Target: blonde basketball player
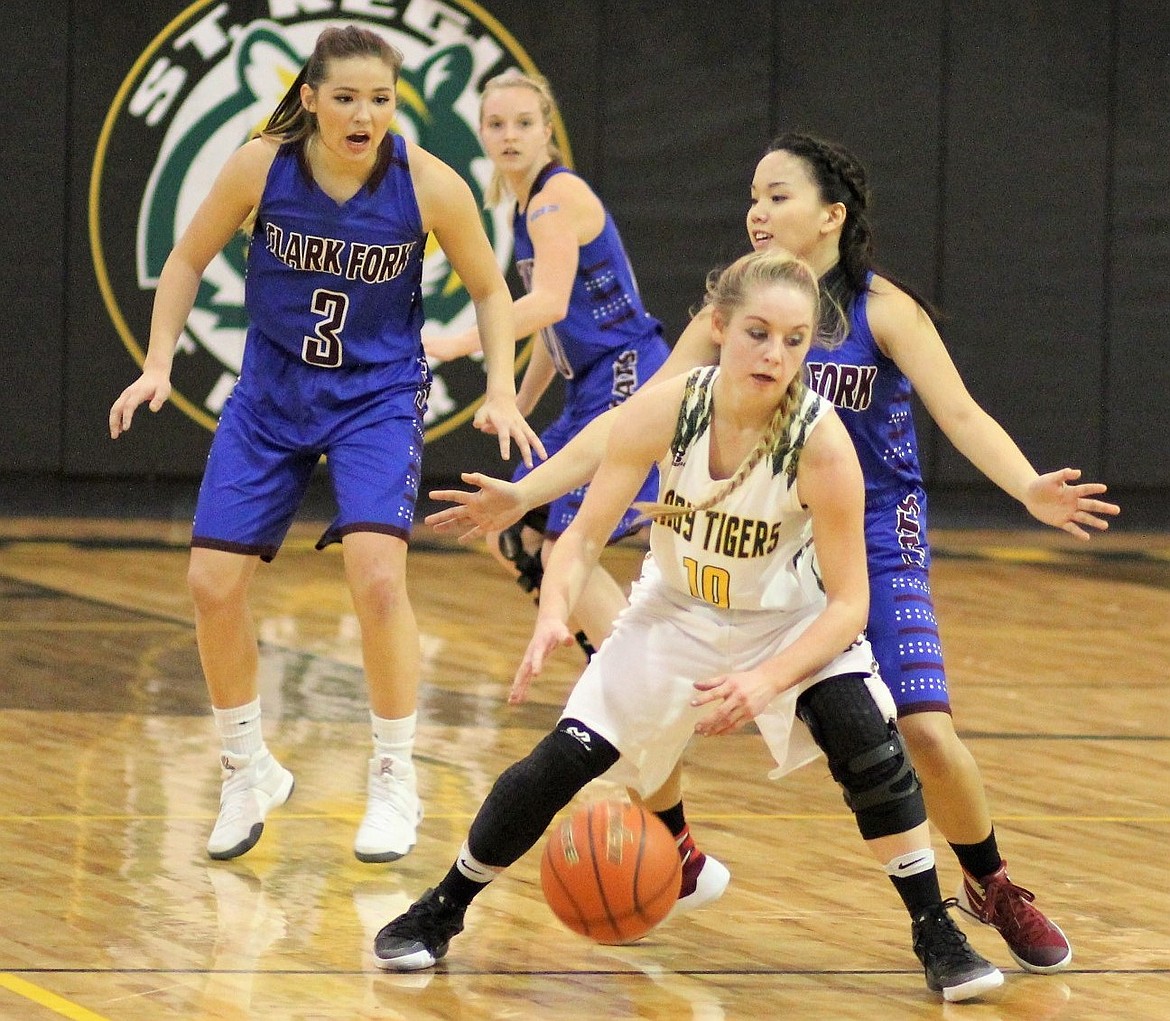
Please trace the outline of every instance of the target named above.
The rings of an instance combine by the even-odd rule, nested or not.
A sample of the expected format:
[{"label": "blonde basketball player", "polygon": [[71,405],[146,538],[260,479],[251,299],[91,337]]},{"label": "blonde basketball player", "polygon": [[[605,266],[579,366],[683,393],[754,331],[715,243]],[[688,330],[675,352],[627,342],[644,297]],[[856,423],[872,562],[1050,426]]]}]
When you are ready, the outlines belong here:
[{"label": "blonde basketball player", "polygon": [[666,781],[692,735],[721,736],[755,720],[783,774],[823,751],[871,852],[886,869],[912,918],[913,945],[930,987],[951,1001],[969,999],[1002,984],[1002,974],[970,947],[942,902],[920,786],[895,725],[893,701],[876,673],[871,649],[862,634],[868,609],[863,481],[852,443],[831,405],[804,387],[801,368],[821,318],[817,278],[807,263],[774,249],[745,256],[709,282],[708,299],[720,361],[636,392],[616,415],[606,453],[579,513],[554,548],[546,571],[536,629],[514,681],[510,700],[520,702],[552,651],[575,640],[567,621],[612,529],[653,465],[661,471],[659,502],[643,508],[652,521],[650,554],[625,612],[574,688],[557,727],[495,782],[447,876],[375,937],[377,966],[402,971],[430,967],[446,953],[471,901],[496,876],[533,846],[555,816],[589,781],[601,775],[649,795]]}]

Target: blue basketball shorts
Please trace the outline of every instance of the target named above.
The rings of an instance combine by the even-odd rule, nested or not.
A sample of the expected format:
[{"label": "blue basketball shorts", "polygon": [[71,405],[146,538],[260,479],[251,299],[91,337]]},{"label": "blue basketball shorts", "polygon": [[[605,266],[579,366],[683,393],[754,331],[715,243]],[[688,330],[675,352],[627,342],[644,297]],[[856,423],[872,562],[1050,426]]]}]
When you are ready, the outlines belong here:
[{"label": "blue basketball shorts", "polygon": [[280,548],[320,459],[324,456],[338,512],[316,546],[320,548],[356,531],[378,532],[409,540],[421,476],[426,386],[406,386],[341,405],[304,409],[288,418],[272,400],[259,403],[237,392],[226,401],[211,447],[195,511],[192,545],[272,559]]},{"label": "blue basketball shorts", "polygon": [[900,717],[926,711],[951,712],[940,638],[929,580],[930,552],[926,536],[926,496],[919,488],[866,511],[865,527],[870,585],[870,610],[866,634],[875,654],[882,678],[892,695]]}]

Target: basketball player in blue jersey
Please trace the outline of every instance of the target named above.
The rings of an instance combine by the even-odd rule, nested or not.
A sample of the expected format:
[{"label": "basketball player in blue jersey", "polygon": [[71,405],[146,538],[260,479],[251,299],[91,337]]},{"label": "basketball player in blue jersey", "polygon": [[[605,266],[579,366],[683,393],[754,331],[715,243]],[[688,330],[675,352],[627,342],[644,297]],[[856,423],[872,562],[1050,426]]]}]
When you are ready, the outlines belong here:
[{"label": "basketball player in blue jersey", "polygon": [[[926,507],[910,405],[912,388],[955,447],[1038,520],[1087,541],[1090,529],[1103,529],[1120,508],[1097,498],[1107,487],[1078,481],[1081,471],[1069,467],[1040,476],[1005,431],[972,399],[921,301],[894,281],[874,272],[865,168],[841,146],[801,133],[777,138],[756,168],[746,226],[754,249],[782,246],[806,259],[820,273],[822,289],[848,314],[848,330],[840,347],[812,349],[806,366],[809,386],[835,403],[858,451],[866,483],[866,533],[871,595],[867,634],[898,709],[899,726],[921,779],[930,818],[950,844],[964,871],[958,903],[981,921],[997,928],[1019,966],[1040,974],[1065,969],[1073,956],[1067,937],[1035,906],[1033,893],[1012,883],[999,849],[979,768],[954,729],[930,586]],[[592,476],[610,424],[602,418],[516,486],[478,474],[464,476],[478,491],[433,493],[458,505],[433,515],[429,522],[474,537],[483,527],[500,528],[534,506]],[[704,309],[688,325],[662,371],[664,375],[715,360],[709,310]]]},{"label": "basketball player in blue jersey", "polygon": [[[512,197],[515,263],[527,292],[513,305],[517,339],[540,333],[518,393],[518,405],[523,414],[530,414],[558,372],[565,381],[565,402],[559,416],[541,435],[551,455],[597,415],[622,402],[663,364],[670,351],[661,336],[661,324],[644,309],[616,224],[596,194],[583,179],[563,165],[552,135],[556,109],[551,89],[543,78],[511,70],[486,82],[481,99],[480,137],[494,170],[485,198],[489,208]],[[593,645],[600,644],[625,601],[624,592],[604,568],[599,567],[578,607],[576,621]],[[584,486],[559,496],[527,520],[539,534],[543,559],[572,519],[583,498]],[[525,557],[530,541],[521,546],[516,531],[503,536],[489,535],[488,547],[514,571],[519,566],[525,588],[538,588],[541,566]],[[445,361],[477,351],[480,345],[475,330],[447,337],[423,337],[428,355]],[[615,540],[629,534],[637,512],[629,511],[615,530]],[[655,490],[655,478],[649,477],[640,496],[649,500]],[[529,468],[521,464],[513,478],[522,478]]]},{"label": "basketball player in blue jersey", "polygon": [[[659,322],[644,308],[631,266],[613,218],[588,183],[565,166],[551,137],[557,106],[545,79],[511,70],[486,82],[481,100],[480,133],[484,149],[493,164],[493,177],[485,197],[490,207],[510,196],[514,199],[513,230],[516,266],[527,292],[513,304],[517,339],[540,332],[518,394],[520,412],[530,414],[558,372],[564,378],[565,400],[560,415],[540,436],[551,456],[597,416],[623,402],[662,366],[669,354]],[[526,517],[524,525],[487,536],[488,548],[514,572],[525,591],[539,591],[543,562],[582,504],[584,484],[560,495]],[[722,894],[730,875],[723,865],[694,846],[675,783],[664,797],[647,801],[676,837],[685,866],[678,908],[686,911]],[[606,638],[618,613],[626,605],[625,592],[604,567],[598,565],[574,608],[575,633],[588,652]],[[470,331],[455,336],[423,339],[429,355],[445,361],[478,350],[478,334]],[[629,508],[610,537],[615,542],[637,530],[637,512]],[[652,469],[636,499],[652,500],[658,483]],[[521,480],[530,468],[519,465],[513,479]]]},{"label": "basketball player in blue jersey", "polygon": [[143,373],[114,403],[108,420],[112,438],[125,433],[141,403],[158,412],[169,396],[171,362],[205,268],[241,226],[251,226],[246,292],[249,325],[241,375],[220,416],[196,506],[188,580],[195,607],[197,641],[221,744],[222,787],[219,814],[206,848],[213,859],[231,859],[250,850],[260,837],[267,813],[290,797],[294,777],[268,752],[262,732],[257,682],[258,648],[246,594],[258,563],[276,556],[320,457],[326,458],[339,512],[317,546],[339,541],[361,633],[373,733],[367,808],[353,847],[361,861],[390,862],[411,851],[422,814],[412,761],[420,664],[419,635],[405,584],[406,554],[419,482],[429,373],[421,342],[423,249],[432,231],[474,301],[487,369],[487,395],[476,425],[498,436],[503,458],[514,440],[526,462],[544,449],[516,408],[510,297],[468,186],[450,167],[391,131],[402,55],[375,32],[346,26],[327,29],[262,133],[231,156],[165,264],[159,281]]},{"label": "basketball player in blue jersey", "polygon": [[930,987],[951,1001],[970,999],[1002,984],[1004,976],[971,948],[943,905],[920,787],[899,737],[891,697],[873,670],[873,653],[862,634],[867,611],[863,482],[854,448],[831,405],[802,384],[802,363],[820,323],[818,280],[809,265],[779,250],[746,255],[709,283],[712,332],[720,351],[718,367],[701,367],[643,390],[614,414],[611,441],[578,515],[557,544],[549,562],[535,631],[513,685],[511,700],[519,703],[552,650],[573,640],[567,621],[601,551],[653,463],[662,473],[659,499],[641,508],[652,518],[651,550],[626,609],[574,688],[556,728],[495,782],[447,876],[377,934],[374,950],[377,965],[393,971],[430,967],[445,954],[474,896],[533,845],[561,808],[591,780],[603,774],[648,795],[662,788],[693,733],[719,736],[754,719],[782,773],[824,752],[871,853],[884,866],[912,918],[913,943]]}]

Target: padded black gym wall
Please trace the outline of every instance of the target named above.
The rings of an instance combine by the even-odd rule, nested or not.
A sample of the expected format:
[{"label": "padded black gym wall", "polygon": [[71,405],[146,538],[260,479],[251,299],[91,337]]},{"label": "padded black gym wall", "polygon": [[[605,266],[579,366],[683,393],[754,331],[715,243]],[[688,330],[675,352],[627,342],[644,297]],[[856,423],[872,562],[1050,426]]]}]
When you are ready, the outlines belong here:
[{"label": "padded black gym wall", "polygon": [[0,405],[5,419],[0,434],[0,470],[54,473],[62,470],[62,407],[68,396],[64,384],[64,362],[67,352],[65,302],[67,222],[71,176],[67,162],[70,129],[67,58],[69,42],[68,7],[64,0],[47,0],[43,3],[7,5],[0,17],[9,44],[0,68],[0,85],[6,97],[6,126],[0,134],[0,166],[5,176],[0,224],[0,299],[5,314],[0,319],[0,345],[5,363],[0,375]]},{"label": "padded black gym wall", "polygon": [[[1170,376],[1165,356],[1170,297],[1165,271],[1170,253],[1170,12],[1156,0],[1006,2],[783,0],[599,0],[561,5],[515,0],[480,1],[550,79],[559,98],[576,165],[609,204],[623,231],[647,304],[675,337],[700,294],[705,271],[746,250],[743,221],[752,167],[770,136],[797,127],[839,139],[857,152],[872,172],[879,262],[938,302],[946,316],[943,332],[972,392],[1011,432],[1039,467],[1073,463],[1117,486],[1169,488],[1170,473],[1159,429]],[[0,144],[8,180],[0,248],[7,371],[0,376],[7,427],[0,433],[0,472],[27,471],[54,477],[199,476],[210,437],[209,430],[171,407],[111,444],[104,423],[110,401],[137,371],[101,299],[89,243],[89,184],[99,132],[117,89],[152,38],[193,5],[179,0],[44,0],[5,9],[5,32],[19,41],[0,68],[11,116]],[[428,446],[428,482],[474,467],[501,472],[490,443],[464,425]],[[938,486],[987,485],[923,418],[921,430],[929,481]],[[106,252],[108,260],[134,259],[130,234],[124,250]]]}]

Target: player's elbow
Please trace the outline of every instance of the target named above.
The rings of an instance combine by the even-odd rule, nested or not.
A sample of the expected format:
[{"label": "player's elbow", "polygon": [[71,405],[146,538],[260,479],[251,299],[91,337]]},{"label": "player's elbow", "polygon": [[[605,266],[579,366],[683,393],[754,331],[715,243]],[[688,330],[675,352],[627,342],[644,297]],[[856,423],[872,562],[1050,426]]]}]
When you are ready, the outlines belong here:
[{"label": "player's elbow", "polygon": [[538,328],[553,326],[565,319],[569,311],[569,295],[563,295],[542,291],[534,291],[531,296],[534,300],[534,310],[538,323]]}]

